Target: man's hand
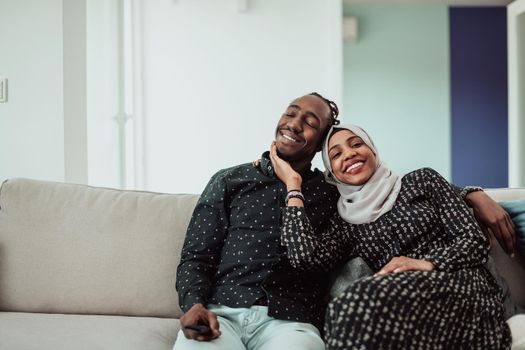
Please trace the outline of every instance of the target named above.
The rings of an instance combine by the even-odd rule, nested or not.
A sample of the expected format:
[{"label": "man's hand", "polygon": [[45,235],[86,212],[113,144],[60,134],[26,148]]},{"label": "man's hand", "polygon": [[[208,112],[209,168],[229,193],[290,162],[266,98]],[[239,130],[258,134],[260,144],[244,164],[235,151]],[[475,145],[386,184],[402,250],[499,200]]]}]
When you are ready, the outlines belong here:
[{"label": "man's hand", "polygon": [[[194,304],[180,319],[181,328],[186,338],[195,340],[200,341],[209,341],[216,338],[220,336],[219,326],[216,314],[208,310],[201,304]],[[190,329],[186,328],[187,326],[191,326],[194,325],[207,325],[210,329],[210,333],[202,334]]]},{"label": "man's hand", "polygon": [[516,242],[514,225],[508,213],[497,203],[482,191],[476,191],[468,194],[465,199],[468,205],[472,207],[475,216],[484,234],[490,239],[488,232],[489,227],[493,233],[503,250],[512,257],[516,254]]},{"label": "man's hand", "polygon": [[390,273],[397,273],[407,271],[430,271],[434,270],[434,265],[429,261],[410,258],[403,256],[395,257],[381,269],[381,270],[374,274],[374,276],[379,276],[384,275]]}]

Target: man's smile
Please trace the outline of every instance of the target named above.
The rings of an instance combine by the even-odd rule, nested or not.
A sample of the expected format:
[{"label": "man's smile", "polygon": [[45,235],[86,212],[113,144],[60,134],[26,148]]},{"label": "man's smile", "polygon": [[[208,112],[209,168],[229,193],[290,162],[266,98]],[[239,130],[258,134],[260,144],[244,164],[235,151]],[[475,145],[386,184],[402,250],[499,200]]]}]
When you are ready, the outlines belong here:
[{"label": "man's smile", "polygon": [[280,130],[278,134],[284,142],[285,143],[301,144],[305,144],[305,141],[301,139],[298,135],[292,133],[286,130]]}]

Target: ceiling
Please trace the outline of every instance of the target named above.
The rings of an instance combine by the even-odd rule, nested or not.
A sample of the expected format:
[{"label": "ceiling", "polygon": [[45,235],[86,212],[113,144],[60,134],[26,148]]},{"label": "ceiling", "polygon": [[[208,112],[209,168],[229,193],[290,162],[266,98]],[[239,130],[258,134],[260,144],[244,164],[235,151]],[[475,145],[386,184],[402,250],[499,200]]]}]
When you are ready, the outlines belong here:
[{"label": "ceiling", "polygon": [[346,4],[407,4],[414,5],[418,4],[425,5],[437,5],[460,6],[506,6],[514,0],[342,0]]}]

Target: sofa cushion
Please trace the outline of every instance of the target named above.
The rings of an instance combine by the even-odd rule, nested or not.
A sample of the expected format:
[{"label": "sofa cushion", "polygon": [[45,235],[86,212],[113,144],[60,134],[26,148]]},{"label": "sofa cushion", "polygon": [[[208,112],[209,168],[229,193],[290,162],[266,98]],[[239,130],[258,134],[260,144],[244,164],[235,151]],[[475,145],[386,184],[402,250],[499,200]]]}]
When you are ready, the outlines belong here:
[{"label": "sofa cushion", "polygon": [[148,349],[171,350],[173,346],[179,327],[179,321],[175,319],[152,318],[144,317],[102,316],[51,314],[23,313],[0,312],[0,349],[35,350],[68,350],[72,349],[81,350],[90,350],[94,349],[103,350],[141,350]]},{"label": "sofa cushion", "polygon": [[507,322],[511,330],[513,342],[512,346],[512,350],[525,350],[525,315],[521,314],[520,315],[516,315],[509,319]]},{"label": "sofa cushion", "polygon": [[[491,235],[491,253],[496,263],[496,267],[500,275],[504,278],[508,285],[512,296],[514,300],[520,307],[525,308],[525,270],[523,269],[520,256],[512,259],[505,253],[495,238]],[[525,188],[517,188],[513,189],[504,188],[500,189],[489,189],[485,191],[491,198],[498,202],[513,201],[525,199]]]},{"label": "sofa cushion", "polygon": [[198,195],[175,195],[97,188],[87,186],[19,179],[5,181],[0,190],[0,310],[29,312],[178,317],[182,314],[179,308],[175,288],[176,268],[179,262],[181,249],[189,221]]},{"label": "sofa cushion", "polygon": [[516,231],[516,240],[518,252],[522,259],[525,258],[525,199],[517,201],[513,201],[501,202],[502,207],[508,212],[512,219],[515,225]]},{"label": "sofa cushion", "polygon": [[342,293],[356,281],[362,278],[367,277],[373,275],[373,271],[361,257],[356,257],[351,259],[337,271],[333,273],[333,279],[329,294],[332,299],[338,296]]},{"label": "sofa cushion", "polygon": [[525,199],[525,188],[498,188],[494,189],[486,189],[484,192],[497,202],[510,201],[514,201],[518,200]]}]

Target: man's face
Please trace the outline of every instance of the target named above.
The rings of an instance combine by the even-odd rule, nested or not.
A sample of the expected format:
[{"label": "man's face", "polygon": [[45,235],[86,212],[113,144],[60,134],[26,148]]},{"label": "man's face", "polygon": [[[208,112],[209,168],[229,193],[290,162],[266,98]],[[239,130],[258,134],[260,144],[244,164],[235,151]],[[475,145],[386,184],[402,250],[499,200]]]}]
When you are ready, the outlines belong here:
[{"label": "man's face", "polygon": [[291,162],[296,161],[301,161],[313,157],[317,151],[321,148],[323,136],[330,123],[330,109],[326,103],[319,97],[311,95],[306,95],[295,100],[290,104],[280,119],[277,126],[275,135],[277,150],[280,156],[284,159]]}]

